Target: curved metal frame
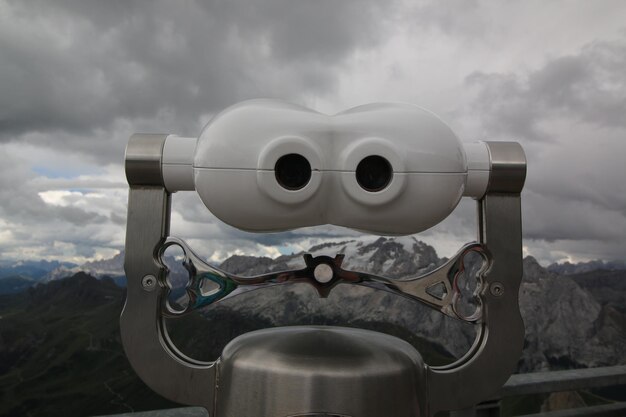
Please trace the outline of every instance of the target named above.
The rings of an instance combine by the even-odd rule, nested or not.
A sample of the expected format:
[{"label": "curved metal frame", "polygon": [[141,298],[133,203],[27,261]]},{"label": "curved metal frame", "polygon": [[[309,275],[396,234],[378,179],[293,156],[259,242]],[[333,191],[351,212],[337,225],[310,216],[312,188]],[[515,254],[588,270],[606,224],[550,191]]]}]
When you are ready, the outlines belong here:
[{"label": "curved metal frame", "polygon": [[[479,285],[483,272],[488,264],[488,257],[482,245],[476,243],[468,244],[443,265],[430,273],[418,277],[399,279],[389,279],[364,272],[344,270],[340,267],[345,255],[339,254],[334,257],[324,256],[313,257],[310,253],[304,255],[305,268],[296,270],[281,271],[250,277],[243,277],[232,274],[206,263],[183,241],[177,238],[167,238],[158,251],[158,258],[162,266],[167,269],[163,259],[165,250],[171,246],[178,246],[182,249],[184,256],[183,264],[189,273],[189,280],[186,290],[189,301],[185,308],[177,309],[171,306],[167,300],[168,288],[163,299],[161,311],[164,317],[176,318],[208,305],[224,300],[243,293],[276,285],[292,283],[308,283],[316,289],[320,297],[326,298],[337,284],[348,283],[385,291],[418,301],[450,317],[472,323],[478,323],[482,316],[481,301],[479,297],[475,296],[479,306],[473,314],[466,316],[460,312],[458,306],[461,296],[458,284],[459,277],[464,271],[464,256],[472,252],[479,253],[483,259],[483,266],[478,273]],[[327,265],[332,275],[323,280],[318,279],[315,272],[318,265]],[[440,284],[443,288],[442,295],[438,296],[428,290]],[[214,284],[210,292],[204,289],[206,283]]]},{"label": "curved metal frame", "polygon": [[[478,202],[478,242],[466,246],[443,266],[424,276],[409,279],[395,280],[341,268],[342,254],[334,258],[305,256],[306,268],[298,270],[287,271],[246,278],[227,273],[205,263],[181,240],[169,237],[170,195],[165,189],[160,169],[163,145],[167,135],[134,135],[129,142],[126,155],[126,171],[130,188],[126,240],[125,269],[128,281],[126,302],[121,317],[122,340],[127,356],[136,372],[156,392],[174,401],[213,409],[216,378],[215,362],[208,363],[197,361],[182,354],[170,341],[163,317],[179,316],[202,306],[258,288],[292,282],[306,282],[314,286],[323,298],[340,282],[351,283],[387,291],[416,300],[449,316],[475,324],[478,328],[476,341],[466,355],[450,365],[439,367],[426,367],[428,386],[426,414],[431,415],[438,411],[464,408],[486,398],[502,386],[514,370],[523,346],[524,328],[518,305],[518,293],[522,275],[521,221],[520,196],[526,173],[526,163],[523,151],[516,142],[487,142],[491,160],[491,174],[487,193]],[[181,312],[172,308],[165,303],[169,289],[166,279],[167,269],[162,261],[163,252],[169,245],[180,245],[185,253],[185,264],[191,276],[187,291],[190,301],[188,307]],[[480,305],[475,314],[465,318],[455,307],[460,295],[455,281],[463,269],[463,258],[468,251],[478,251],[485,261],[479,273],[478,297]],[[333,272],[329,280],[316,280],[315,269],[319,264],[327,264]],[[445,291],[441,297],[434,296],[427,290],[436,285],[444,285]],[[206,279],[217,285],[215,291],[204,293],[201,286]]]}]

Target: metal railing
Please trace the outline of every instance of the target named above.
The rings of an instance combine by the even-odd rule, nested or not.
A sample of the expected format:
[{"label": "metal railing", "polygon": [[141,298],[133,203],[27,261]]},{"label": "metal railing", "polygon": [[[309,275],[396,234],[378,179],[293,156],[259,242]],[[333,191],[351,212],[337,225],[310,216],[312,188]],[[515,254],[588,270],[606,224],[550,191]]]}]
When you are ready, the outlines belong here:
[{"label": "metal railing", "polygon": [[[450,417],[500,417],[500,407],[501,399],[509,397],[557,392],[626,385],[626,364],[621,366],[603,367],[560,371],[540,372],[512,375],[505,385],[499,390],[492,400],[479,404],[475,407],[451,412]],[[618,402],[608,404],[533,414],[534,417],[621,417],[626,416],[626,402]],[[148,412],[121,414],[110,417],[208,417],[206,410],[198,407],[186,407],[177,409],[163,410],[157,410]],[[530,415],[518,417],[532,417]]]},{"label": "metal railing", "polygon": [[[449,413],[453,417],[495,417],[500,416],[500,409],[501,399],[508,397],[588,389],[624,385],[626,386],[626,365],[615,366],[558,371],[540,372],[512,375],[507,382],[490,401],[479,404],[475,407]],[[626,416],[626,401],[607,404],[548,412],[532,415],[546,417],[575,417],[588,416],[601,417]]]}]

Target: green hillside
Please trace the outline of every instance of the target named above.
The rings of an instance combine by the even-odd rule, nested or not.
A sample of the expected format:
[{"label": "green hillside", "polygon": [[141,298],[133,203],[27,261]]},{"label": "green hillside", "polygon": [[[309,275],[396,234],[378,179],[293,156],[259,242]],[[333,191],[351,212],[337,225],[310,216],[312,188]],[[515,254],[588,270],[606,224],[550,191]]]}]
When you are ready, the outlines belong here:
[{"label": "green hillside", "polygon": [[47,284],[18,295],[0,297],[0,404],[0,416],[83,416],[170,407],[176,405],[154,394],[136,377],[123,353],[119,337],[118,322],[122,304],[123,290],[108,280],[99,281],[84,274],[78,274],[73,277]]},{"label": "green hillside", "polygon": [[34,280],[28,277],[19,275],[11,275],[13,276],[0,277],[0,295],[7,294],[16,294],[21,292],[32,286],[35,282]]},{"label": "green hillside", "polygon": [[[81,273],[72,277],[37,286],[19,294],[0,296],[0,416],[12,416],[81,417],[174,407],[179,405],[164,399],[151,391],[134,373],[124,355],[119,336],[119,319],[125,292],[110,279],[99,280]],[[241,315],[219,306],[211,310],[210,320],[198,315],[191,315],[170,324],[173,339],[184,352],[198,359],[216,359],[226,343],[239,335],[252,330],[271,327],[271,323],[252,314]],[[355,322],[348,325],[385,331],[406,339],[422,352],[426,360],[432,363],[445,363],[451,358],[441,349],[434,349],[423,340],[411,335],[406,329],[387,326],[383,323]],[[314,319],[306,317],[318,324],[334,324],[321,317]]]}]

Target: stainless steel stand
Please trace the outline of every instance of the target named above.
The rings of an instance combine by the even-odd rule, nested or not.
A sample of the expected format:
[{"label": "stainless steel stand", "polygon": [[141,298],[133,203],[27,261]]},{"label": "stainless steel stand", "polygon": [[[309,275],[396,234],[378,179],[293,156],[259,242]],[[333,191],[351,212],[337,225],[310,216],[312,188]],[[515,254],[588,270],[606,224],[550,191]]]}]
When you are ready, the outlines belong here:
[{"label": "stainless steel stand", "polygon": [[[161,158],[166,135],[135,135],[130,139],[126,155],[126,172],[130,187],[125,266],[128,283],[127,299],[121,318],[122,341],[131,364],[143,381],[162,396],[181,403],[206,407],[212,417],[296,417],[300,416],[397,417],[432,416],[436,411],[466,408],[487,398],[501,387],[514,370],[523,346],[524,328],[518,305],[518,293],[522,272],[520,193],[525,179],[526,167],[524,154],[518,143],[488,142],[491,161],[490,181],[486,195],[478,201],[478,241],[466,246],[442,267],[424,276],[397,280],[341,269],[342,257],[305,257],[306,268],[248,278],[229,274],[203,262],[183,241],[169,237],[170,195],[164,187],[161,171]],[[331,327],[287,327],[251,332],[233,340],[216,362],[201,362],[185,356],[171,342],[164,323],[164,317],[175,317],[240,293],[268,286],[306,281],[325,297],[338,283],[350,283],[384,290],[418,301],[448,316],[474,324],[478,328],[476,342],[466,355],[450,365],[437,367],[424,364],[418,352],[405,342],[393,337],[370,331]],[[190,272],[189,306],[181,312],[167,304],[167,270],[162,260],[164,249],[173,244],[181,246],[185,253],[185,264]],[[479,285],[477,296],[479,308],[472,316],[465,316],[456,309],[460,294],[456,281],[463,268],[464,257],[470,251],[479,252],[485,263],[478,275]],[[433,286],[443,286],[443,295],[433,295]],[[207,293],[202,285],[210,281],[215,289]]]}]

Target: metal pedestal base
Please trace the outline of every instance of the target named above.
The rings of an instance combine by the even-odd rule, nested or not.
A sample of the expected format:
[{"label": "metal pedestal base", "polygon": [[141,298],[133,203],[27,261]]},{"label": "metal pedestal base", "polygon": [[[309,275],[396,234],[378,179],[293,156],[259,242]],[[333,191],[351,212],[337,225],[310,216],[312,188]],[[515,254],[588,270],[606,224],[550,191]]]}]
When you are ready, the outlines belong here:
[{"label": "metal pedestal base", "polygon": [[424,364],[419,353],[407,343],[395,337],[370,331],[337,327],[311,326],[293,326],[255,331],[238,337],[227,345],[218,363],[215,417],[293,417],[316,416],[367,417],[393,416],[398,417],[416,417],[424,414],[419,410],[425,399],[417,396],[425,392],[426,376]]}]

